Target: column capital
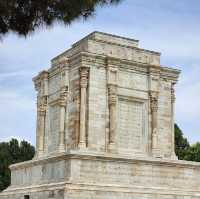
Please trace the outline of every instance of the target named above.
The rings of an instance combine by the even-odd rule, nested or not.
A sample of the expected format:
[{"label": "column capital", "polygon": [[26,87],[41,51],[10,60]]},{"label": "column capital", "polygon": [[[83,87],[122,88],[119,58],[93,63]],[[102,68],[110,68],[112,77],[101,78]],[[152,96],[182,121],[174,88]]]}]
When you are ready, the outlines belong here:
[{"label": "column capital", "polygon": [[108,84],[108,89],[109,95],[112,94],[116,94],[117,92],[117,84]]},{"label": "column capital", "polygon": [[49,72],[47,71],[42,71],[40,75],[41,80],[48,80],[49,76]]},{"label": "column capital", "polygon": [[87,88],[88,82],[88,74],[89,68],[87,67],[81,67],[80,70],[80,84],[81,88]]},{"label": "column capital", "polygon": [[47,97],[45,96],[41,96],[43,97],[38,97],[38,111],[40,116],[45,116],[47,108]]},{"label": "column capital", "polygon": [[39,109],[39,111],[38,111],[40,116],[45,116],[46,114],[46,107],[41,106]]}]

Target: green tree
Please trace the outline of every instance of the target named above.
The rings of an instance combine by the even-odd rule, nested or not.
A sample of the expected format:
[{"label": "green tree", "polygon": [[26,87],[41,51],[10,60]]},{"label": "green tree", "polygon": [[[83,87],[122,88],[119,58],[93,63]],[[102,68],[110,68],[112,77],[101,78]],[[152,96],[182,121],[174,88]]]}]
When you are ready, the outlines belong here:
[{"label": "green tree", "polygon": [[187,138],[184,137],[182,132],[178,125],[176,123],[175,125],[175,152],[179,159],[181,160],[185,160],[187,155],[190,148],[190,145],[187,139]]},{"label": "green tree", "polygon": [[26,35],[30,32],[34,31],[37,28],[43,26],[51,26],[55,22],[60,22],[68,25],[75,20],[79,18],[83,18],[85,19],[95,13],[95,9],[99,6],[115,4],[122,0],[0,0],[0,35],[4,34],[10,31],[14,31],[20,35]]},{"label": "green tree", "polygon": [[190,147],[186,155],[185,156],[185,160],[191,161],[200,162],[200,142],[198,142],[194,144],[190,146]]},{"label": "green tree", "polygon": [[25,141],[21,141],[19,144],[18,140],[14,139],[10,140],[12,141],[6,142],[1,142],[0,145],[0,191],[1,191],[10,185],[10,173],[9,166],[12,164],[18,163],[24,161],[32,159],[35,153],[35,150],[33,146],[27,142]]},{"label": "green tree", "polygon": [[33,146],[29,143],[23,140],[20,144],[20,162],[26,161],[32,159],[35,153],[35,149],[34,146]]}]

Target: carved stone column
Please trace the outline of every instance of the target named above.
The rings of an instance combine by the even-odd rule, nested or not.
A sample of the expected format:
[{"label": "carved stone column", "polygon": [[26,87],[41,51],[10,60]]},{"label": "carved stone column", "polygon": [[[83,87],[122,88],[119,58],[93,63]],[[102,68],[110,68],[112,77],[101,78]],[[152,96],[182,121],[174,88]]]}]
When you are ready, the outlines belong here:
[{"label": "carved stone column", "polygon": [[109,127],[109,150],[113,150],[115,149],[116,135],[117,119],[116,111],[117,107],[117,85],[113,84],[108,84],[108,95],[109,111],[109,122],[110,120]]},{"label": "carved stone column", "polygon": [[44,151],[44,146],[45,130],[45,120],[46,116],[47,102],[47,97],[43,96],[45,97],[41,97],[39,106],[38,115],[38,155],[39,157],[43,155]]},{"label": "carved stone column", "polygon": [[171,129],[172,133],[171,131],[172,138],[171,140],[172,144],[171,151],[172,149],[171,154],[171,158],[174,159],[178,159],[175,153],[175,134],[174,125],[175,109],[175,99],[176,101],[175,94],[174,83],[172,83],[171,90]]},{"label": "carved stone column", "polygon": [[87,102],[86,104],[87,95],[88,77],[88,68],[86,67],[81,67],[80,70],[80,85],[81,91],[80,89],[81,94],[80,107],[80,124],[79,141],[79,145],[78,143],[79,148],[86,148],[86,110]]},{"label": "carved stone column", "polygon": [[153,156],[157,156],[158,154],[158,143],[157,126],[157,120],[158,104],[158,93],[156,92],[150,92],[150,104],[151,108],[152,124],[152,135],[151,133],[152,137],[151,136],[152,140],[152,145],[151,143],[152,149],[152,154]]},{"label": "carved stone column", "polygon": [[80,106],[80,99],[78,96],[75,101],[76,101],[76,108],[77,112],[76,112],[75,127],[75,139],[74,148],[77,148],[79,145],[79,139],[80,125],[80,112],[79,114]]},{"label": "carved stone column", "polygon": [[67,88],[66,86],[61,88],[60,99],[59,106],[60,104],[60,122],[59,139],[59,150],[60,152],[64,152],[65,150],[65,120],[66,108],[67,100],[67,96],[68,86]]}]

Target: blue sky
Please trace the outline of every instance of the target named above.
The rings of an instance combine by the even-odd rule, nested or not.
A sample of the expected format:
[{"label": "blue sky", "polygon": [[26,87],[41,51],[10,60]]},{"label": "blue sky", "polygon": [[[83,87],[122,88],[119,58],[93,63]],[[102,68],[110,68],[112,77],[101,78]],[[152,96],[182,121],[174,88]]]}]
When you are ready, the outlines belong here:
[{"label": "blue sky", "polygon": [[11,33],[6,36],[0,43],[0,141],[6,141],[12,137],[28,140],[34,144],[35,140],[36,100],[36,94],[33,87],[32,78],[40,71],[50,66],[50,59],[62,52],[71,46],[71,44],[77,41],[94,30],[120,35],[140,40],[140,47],[148,49],[162,52],[161,61],[162,65],[178,68],[182,70],[179,83],[176,88],[177,99],[176,102],[176,121],[183,131],[186,137],[193,143],[200,140],[200,47],[200,28],[199,24],[200,18],[200,0],[195,0],[191,1],[185,0],[125,0],[117,6],[98,8],[96,14],[87,21],[79,20],[75,21],[71,26],[66,26],[56,25],[52,28],[48,29],[41,29],[30,35],[26,39]]}]

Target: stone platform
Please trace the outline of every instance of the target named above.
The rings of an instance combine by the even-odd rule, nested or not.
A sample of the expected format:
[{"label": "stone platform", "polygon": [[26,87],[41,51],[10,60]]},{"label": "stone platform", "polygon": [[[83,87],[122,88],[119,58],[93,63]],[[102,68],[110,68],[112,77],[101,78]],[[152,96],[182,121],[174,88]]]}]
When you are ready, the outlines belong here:
[{"label": "stone platform", "polygon": [[200,176],[200,164],[192,162],[172,160],[161,160],[153,158],[132,158],[124,156],[104,154],[96,154],[88,152],[70,152],[72,153],[61,154],[58,156],[40,160],[34,160],[24,163],[22,163],[11,166],[12,174],[12,184],[1,196],[2,199],[23,199],[25,194],[34,199],[45,199],[49,198],[64,199],[138,199],[142,198],[147,199],[200,199],[200,186],[199,182]]}]

